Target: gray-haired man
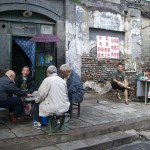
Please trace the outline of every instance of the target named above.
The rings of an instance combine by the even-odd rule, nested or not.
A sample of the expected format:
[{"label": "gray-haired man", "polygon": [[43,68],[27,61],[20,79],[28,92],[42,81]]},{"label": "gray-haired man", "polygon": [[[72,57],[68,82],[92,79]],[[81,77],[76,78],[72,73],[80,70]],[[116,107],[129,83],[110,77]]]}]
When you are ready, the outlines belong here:
[{"label": "gray-haired man", "polygon": [[52,65],[47,68],[47,78],[45,78],[39,88],[36,96],[35,97],[35,102],[38,104],[35,104],[33,115],[34,122],[33,127],[40,129],[41,125],[39,122],[39,116],[46,117],[53,113],[60,114],[68,111],[70,105],[67,94],[67,87],[65,81],[57,75],[57,70],[55,66]]},{"label": "gray-haired man", "polygon": [[[69,100],[72,106],[72,103],[79,103],[83,101],[84,92],[83,85],[83,84],[79,75],[73,70],[68,66],[70,65],[64,64],[60,66],[60,70],[63,76],[66,81],[67,86],[68,90],[68,94]],[[71,110],[71,108],[69,111],[70,114]]]}]

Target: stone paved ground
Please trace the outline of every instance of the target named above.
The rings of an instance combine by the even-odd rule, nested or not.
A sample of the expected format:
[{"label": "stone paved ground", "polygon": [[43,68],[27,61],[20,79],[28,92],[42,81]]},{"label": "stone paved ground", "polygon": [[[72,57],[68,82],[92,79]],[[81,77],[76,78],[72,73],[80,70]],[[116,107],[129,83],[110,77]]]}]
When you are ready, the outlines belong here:
[{"label": "stone paved ground", "polygon": [[[120,101],[111,99],[106,96],[102,96],[104,97],[99,97],[99,103],[97,103],[97,99],[95,97],[89,98],[85,98],[81,106],[81,117],[79,118],[75,117],[78,115],[74,114],[74,116],[68,123],[70,130],[78,129],[84,127],[89,127],[97,125],[103,125],[111,123],[115,123],[123,121],[126,122],[127,120],[149,116],[150,116],[150,105],[145,105],[144,102],[130,102],[129,105],[124,105],[124,101]],[[47,128],[43,127],[42,130],[39,130],[32,128],[32,121],[31,119],[29,120],[23,124],[14,124],[8,121],[4,125],[0,124],[0,143],[5,142],[5,140],[17,139],[22,138],[30,139],[31,136],[39,135],[43,135],[47,133],[46,132]]]}]

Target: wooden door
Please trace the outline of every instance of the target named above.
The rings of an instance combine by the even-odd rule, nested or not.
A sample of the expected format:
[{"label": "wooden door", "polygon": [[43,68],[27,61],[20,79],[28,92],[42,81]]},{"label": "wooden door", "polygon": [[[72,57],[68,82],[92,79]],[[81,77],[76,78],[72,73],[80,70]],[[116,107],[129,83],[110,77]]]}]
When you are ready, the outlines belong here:
[{"label": "wooden door", "polygon": [[37,85],[38,88],[42,82],[47,75],[47,70],[48,66],[53,65],[55,65],[56,61],[54,60],[56,60],[55,55],[55,43],[51,42],[53,43],[36,43],[36,57],[35,72],[35,78]]}]

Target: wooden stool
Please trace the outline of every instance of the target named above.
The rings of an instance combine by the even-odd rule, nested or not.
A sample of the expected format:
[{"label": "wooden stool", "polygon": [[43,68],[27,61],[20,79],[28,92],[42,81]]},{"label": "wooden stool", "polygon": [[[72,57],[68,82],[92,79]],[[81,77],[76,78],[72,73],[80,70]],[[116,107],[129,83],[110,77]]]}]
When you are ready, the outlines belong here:
[{"label": "wooden stool", "polygon": [[[49,121],[48,125],[49,131],[48,135],[57,135],[68,134],[68,131],[65,120],[66,116],[70,116],[69,115],[68,113],[65,113],[61,114],[57,115],[59,114],[53,114],[49,116]],[[59,126],[58,124],[57,126],[56,122],[57,121],[56,118],[59,118],[60,122]]]},{"label": "wooden stool", "polygon": [[80,103],[72,103],[72,105],[70,105],[70,118],[72,118],[73,112],[73,110],[77,109],[78,111],[78,117],[80,117]]}]

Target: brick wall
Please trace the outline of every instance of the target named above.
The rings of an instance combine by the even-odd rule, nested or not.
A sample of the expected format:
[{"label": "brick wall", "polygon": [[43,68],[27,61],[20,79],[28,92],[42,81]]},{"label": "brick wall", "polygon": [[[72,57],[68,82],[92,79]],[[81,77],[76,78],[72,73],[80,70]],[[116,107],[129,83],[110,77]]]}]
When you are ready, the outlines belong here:
[{"label": "brick wall", "polygon": [[[81,77],[83,82],[84,82],[84,85],[86,93],[90,93],[93,91],[101,95],[105,94],[109,92],[109,94],[108,94],[110,97],[114,95],[111,90],[111,83],[110,85],[111,77],[111,73],[115,70],[117,65],[119,62],[124,63],[124,60],[122,59],[98,59],[95,57],[83,56],[85,57],[82,57]],[[136,89],[136,72],[126,72],[126,75],[129,85],[135,89]],[[132,91],[128,94],[130,95],[130,99],[134,99],[136,95],[136,90],[134,91]]]},{"label": "brick wall", "polygon": [[98,59],[94,57],[90,57],[86,56],[87,57],[82,57],[82,62],[81,73],[81,77],[84,82],[87,81],[93,81],[99,83],[99,82],[103,82],[110,81],[111,77],[111,73],[115,70],[118,63],[120,62],[124,63],[124,60],[122,59]]}]

